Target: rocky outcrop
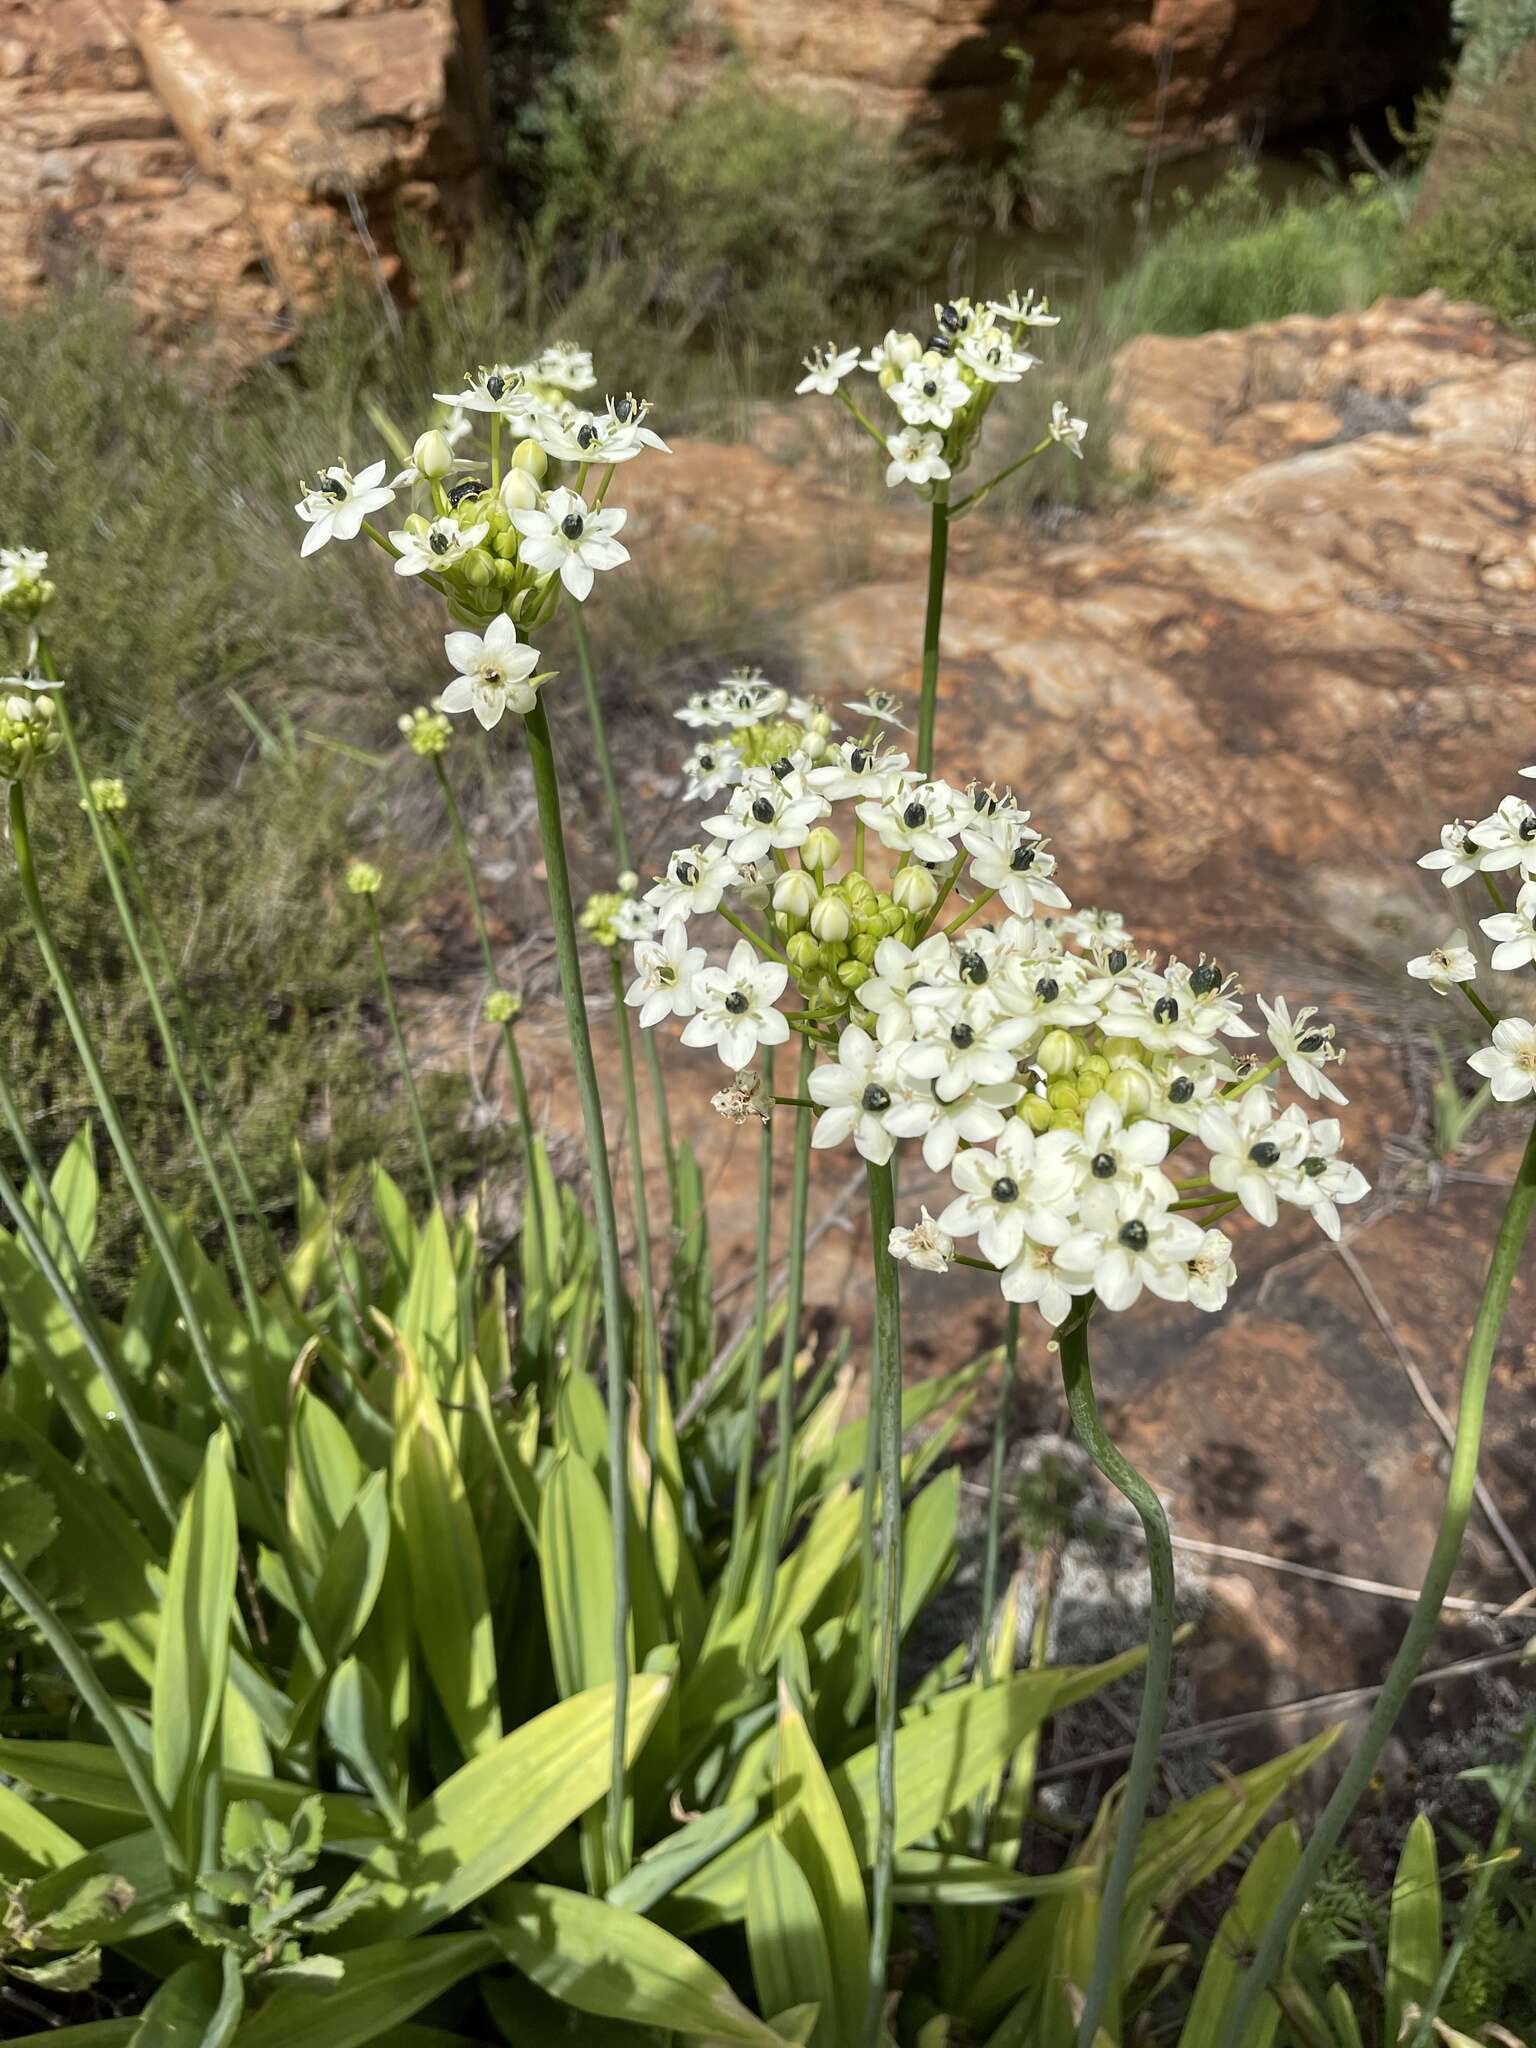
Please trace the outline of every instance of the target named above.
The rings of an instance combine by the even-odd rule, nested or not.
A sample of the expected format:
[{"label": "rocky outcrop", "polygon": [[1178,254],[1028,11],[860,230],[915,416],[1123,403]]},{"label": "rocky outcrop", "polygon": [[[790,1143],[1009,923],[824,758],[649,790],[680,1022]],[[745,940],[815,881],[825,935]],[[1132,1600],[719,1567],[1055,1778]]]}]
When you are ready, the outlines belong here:
[{"label": "rocky outcrop", "polygon": [[362,259],[384,287],[399,284],[398,227],[411,218],[448,235],[460,231],[482,206],[488,141],[481,0],[0,0],[0,291],[14,303],[90,258],[124,279],[157,334],[175,343],[212,326],[222,353],[243,361],[279,346],[295,317],[323,293],[338,261]]},{"label": "rocky outcrop", "polygon": [[1390,7],[1345,4],[1345,0],[1104,0],[855,0],[831,7],[812,0],[706,0],[706,6],[772,83],[786,90],[834,93],[894,124],[933,128],[973,150],[991,148],[1011,74],[1006,51],[1015,44],[1031,54],[1036,88],[1048,93],[1074,72],[1119,103],[1130,131],[1176,153],[1348,114],[1425,83],[1444,44],[1449,12],[1444,0],[1407,0]]}]

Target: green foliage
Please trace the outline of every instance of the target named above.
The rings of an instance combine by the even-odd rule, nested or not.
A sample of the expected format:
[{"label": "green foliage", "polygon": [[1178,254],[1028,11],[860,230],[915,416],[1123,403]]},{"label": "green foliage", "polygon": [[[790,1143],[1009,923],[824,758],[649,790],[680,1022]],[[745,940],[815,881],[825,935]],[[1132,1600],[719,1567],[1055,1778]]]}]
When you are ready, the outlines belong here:
[{"label": "green foliage", "polygon": [[1513,326],[1536,316],[1536,149],[1523,145],[1499,150],[1497,154],[1456,174],[1446,200],[1423,222],[1410,228],[1393,254],[1384,279],[1388,289],[1405,294],[1438,288],[1454,298],[1476,300]]},{"label": "green foliage", "polygon": [[1114,331],[1189,334],[1239,327],[1296,313],[1326,315],[1368,304],[1380,292],[1385,269],[1402,223],[1398,196],[1375,180],[1361,180],[1315,205],[1291,200],[1277,205],[1264,195],[1255,166],[1235,170],[1199,202],[1186,202],[1180,219],[1105,296],[1105,314]]},{"label": "green foliage", "polygon": [[1030,112],[1034,64],[1029,52],[1012,45],[1004,52],[1013,69],[1013,82],[999,118],[999,162],[993,184],[993,206],[1000,228],[1021,210],[1035,228],[1088,227],[1104,219],[1142,154],[1138,144],[1122,130],[1113,107],[1084,95],[1081,79],[1074,74],[1037,113]]}]

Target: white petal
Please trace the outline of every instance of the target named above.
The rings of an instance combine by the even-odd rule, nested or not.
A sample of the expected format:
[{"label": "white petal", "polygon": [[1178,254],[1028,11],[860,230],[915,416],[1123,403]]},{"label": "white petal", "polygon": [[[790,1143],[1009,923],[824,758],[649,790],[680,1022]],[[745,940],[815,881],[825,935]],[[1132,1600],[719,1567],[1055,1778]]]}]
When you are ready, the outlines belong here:
[{"label": "white petal", "polygon": [[468,630],[458,630],[445,635],[444,645],[447,656],[455,669],[466,675],[472,675],[479,665],[484,645],[488,644],[489,635],[484,643],[480,636]]}]

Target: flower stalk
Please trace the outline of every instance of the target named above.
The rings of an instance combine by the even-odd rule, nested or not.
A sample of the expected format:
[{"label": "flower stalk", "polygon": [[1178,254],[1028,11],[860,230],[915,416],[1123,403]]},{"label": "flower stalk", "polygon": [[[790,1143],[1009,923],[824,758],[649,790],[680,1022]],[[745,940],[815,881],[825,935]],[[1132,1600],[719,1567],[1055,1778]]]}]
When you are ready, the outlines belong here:
[{"label": "flower stalk", "polygon": [[1369,1784],[1440,1621],[1442,1605],[1459,1559],[1474,1495],[1488,1387],[1499,1335],[1536,1209],[1536,1127],[1532,1126],[1495,1242],[1467,1354],[1445,1500],[1432,1555],[1407,1629],[1362,1735],[1260,1939],[1217,2046],[1231,2048],[1244,2041],[1285,1952],[1290,1932]]},{"label": "flower stalk", "polygon": [[882,2038],[893,1915],[896,1818],[895,1748],[898,1702],[902,1547],[902,1394],[899,1274],[887,1246],[895,1220],[895,1187],[891,1165],[866,1165],[875,1297],[874,1356],[878,1377],[872,1426],[878,1426],[881,1542],[880,1642],[876,1664],[876,1773],[878,1816],[873,1877],[869,1992],[864,2025],[865,2048],[877,2048]]},{"label": "flower stalk", "polygon": [[1114,1845],[1100,1898],[1097,1937],[1077,2035],[1078,2048],[1093,2048],[1116,1988],[1121,1959],[1122,1922],[1140,1834],[1157,1771],[1171,1677],[1175,1619],[1175,1581],[1172,1549],[1166,1516],[1155,1490],[1114,1445],[1103,1425],[1092,1383],[1087,1337],[1091,1300],[1071,1318],[1061,1335],[1061,1364],[1067,1401],[1075,1431],[1097,1468],[1132,1504],[1145,1534],[1151,1589],[1148,1622],[1148,1650],[1142,1701],[1129,1768],[1123,1785]]},{"label": "flower stalk", "polygon": [[934,484],[931,510],[929,565],[923,644],[921,686],[918,710],[916,766],[924,777],[932,774],[941,632],[946,579],[950,517],[947,480]]},{"label": "flower stalk", "polygon": [[662,1355],[656,1310],[648,1195],[641,1139],[633,1039],[624,993],[623,963],[616,948],[610,955],[615,1027],[618,1036],[629,1158],[641,1331],[642,1404],[645,1421],[645,1443],[654,1485],[656,1476]]},{"label": "flower stalk", "polygon": [[[776,1406],[776,1437],[770,1515],[762,1551],[761,1568],[765,1590],[770,1585],[788,1533],[792,1479],[795,1377],[804,1293],[809,1172],[813,1112],[803,1107],[796,1111],[791,1171],[784,1323],[782,1328]],[[804,1096],[817,1051],[808,1039],[801,1042],[797,1093]],[[764,1598],[760,1626],[767,1626],[769,1602]]]}]

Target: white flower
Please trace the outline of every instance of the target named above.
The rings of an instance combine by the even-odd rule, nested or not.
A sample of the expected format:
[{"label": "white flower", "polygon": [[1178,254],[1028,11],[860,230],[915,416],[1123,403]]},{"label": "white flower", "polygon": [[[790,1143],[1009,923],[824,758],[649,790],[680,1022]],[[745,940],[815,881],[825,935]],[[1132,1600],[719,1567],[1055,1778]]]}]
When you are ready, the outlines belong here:
[{"label": "white flower", "polygon": [[901,731],[912,731],[911,727],[904,723],[900,715],[903,708],[902,700],[896,693],[881,689],[871,688],[862,699],[845,701],[841,707],[867,718],[873,725],[890,725]]},{"label": "white flower", "polygon": [[629,395],[617,401],[611,399],[601,415],[568,405],[542,425],[538,436],[541,446],[555,459],[578,463],[615,465],[633,459],[647,448],[671,453],[659,435],[643,424],[650,405]]},{"label": "white flower", "polygon": [[696,846],[675,851],[669,859],[666,874],[646,893],[645,900],[656,907],[663,924],[716,910],[726,889],[740,879],[740,870],[724,848],[712,844],[707,850]]},{"label": "white flower", "polygon": [[1218,1229],[1206,1229],[1199,1246],[1188,1261],[1188,1299],[1193,1306],[1210,1313],[1218,1312],[1225,1306],[1229,1291],[1237,1277],[1229,1240]]},{"label": "white flower", "polygon": [[545,347],[537,358],[521,366],[518,374],[529,381],[543,384],[568,393],[576,393],[591,389],[596,381],[591,352],[569,341],[557,341]]},{"label": "white flower", "polygon": [[[339,462],[322,471],[317,486],[307,489],[293,509],[309,528],[301,546],[301,556],[309,556],[332,539],[355,539],[369,514],[392,502],[394,491],[382,482],[386,465],[382,458],[355,475]],[[10,578],[13,565],[7,562],[0,573]]]},{"label": "white flower", "polygon": [[1027,370],[1035,366],[1039,359],[1027,351],[1017,349],[1009,338],[995,332],[969,335],[956,350],[956,358],[986,383],[1011,384],[1019,381]]},{"label": "white flower", "polygon": [[613,911],[611,922],[617,938],[626,943],[633,944],[651,938],[659,929],[658,915],[654,907],[637,897],[629,896]]},{"label": "white flower", "polygon": [[821,1064],[812,1069],[807,1086],[812,1100],[822,1107],[810,1141],[814,1149],[828,1149],[843,1142],[851,1135],[859,1154],[876,1166],[888,1162],[897,1142],[883,1120],[892,1103],[893,1068],[891,1054],[858,1026],[850,1023],[839,1037],[836,1063]]},{"label": "white flower", "polygon": [[971,1089],[950,1102],[940,1098],[930,1085],[915,1087],[903,1075],[886,1120],[887,1128],[899,1139],[921,1139],[923,1161],[932,1172],[949,1170],[961,1144],[974,1145],[990,1142],[1004,1132],[1009,1112],[1025,1092],[1017,1080]]},{"label": "white flower", "polygon": [[891,1258],[912,1265],[915,1269],[942,1274],[947,1272],[955,1250],[953,1238],[944,1231],[924,1206],[920,1211],[920,1223],[909,1228],[895,1227],[889,1233],[888,1248]]},{"label": "white flower", "polygon": [[732,742],[721,740],[702,741],[686,758],[683,767],[687,782],[686,794],[690,800],[709,800],[739,781],[741,769],[741,751]]},{"label": "white flower", "polygon": [[1501,1102],[1514,1102],[1536,1093],[1536,1024],[1520,1018],[1508,1018],[1495,1025],[1491,1045],[1470,1056],[1469,1063],[1473,1069],[1490,1081],[1493,1098]]},{"label": "white flower", "polygon": [[1021,819],[1002,815],[1004,821],[995,834],[987,835],[970,826],[967,837],[974,850],[969,872],[980,888],[994,890],[1007,908],[1017,917],[1031,917],[1036,908],[1069,908],[1069,899],[1054,879],[1055,857],[1046,851],[1037,833]]},{"label": "white flower", "polygon": [[1276,1053],[1280,1056],[1293,1083],[1312,1100],[1324,1099],[1344,1105],[1348,1099],[1323,1072],[1324,1064],[1343,1057],[1333,1044],[1333,1026],[1313,1026],[1309,1021],[1317,1014],[1315,1006],[1304,1005],[1292,1016],[1284,999],[1278,997],[1272,1006],[1261,996],[1256,999],[1266,1021],[1268,1038]]},{"label": "white flower", "polygon": [[1011,291],[1006,300],[990,300],[988,310],[1000,318],[1014,323],[1035,327],[1047,327],[1059,324],[1060,317],[1049,313],[1049,299],[1042,297],[1036,304],[1036,295],[1032,287],[1021,296],[1017,291]]},{"label": "white flower", "polygon": [[787,984],[789,968],[780,962],[759,959],[750,941],[738,940],[725,967],[706,967],[700,972],[695,987],[698,1008],[683,1027],[682,1042],[695,1047],[715,1046],[723,1062],[733,1070],[748,1066],[760,1046],[782,1044],[789,1036],[788,1020],[774,1005]]},{"label": "white flower", "polygon": [[1475,981],[1479,967],[1474,955],[1467,945],[1465,931],[1457,929],[1445,943],[1409,961],[1406,970],[1410,977],[1427,981],[1436,994],[1447,995],[1454,983]]},{"label": "white flower", "polygon": [[980,1252],[998,1268],[1006,1268],[1019,1258],[1026,1237],[1054,1236],[1052,1224],[1068,1222],[1075,1212],[1076,1179],[1070,1133],[1053,1131],[1039,1137],[1018,1117],[1011,1119],[992,1153],[977,1149],[964,1150],[955,1160],[950,1173],[959,1192],[940,1214],[940,1226],[956,1236],[977,1236]]},{"label": "white flower", "polygon": [[458,413],[495,414],[513,425],[515,431],[526,431],[536,425],[542,409],[526,390],[522,372],[504,362],[480,370],[473,376],[466,375],[466,389],[453,393],[434,393],[435,399]]},{"label": "white flower", "polygon": [[490,622],[483,637],[467,630],[447,634],[444,644],[449,660],[459,673],[438,699],[441,709],[453,714],[471,710],[484,728],[493,728],[507,709],[526,716],[537,703],[537,686],[528,681],[539,660],[538,650],[520,644],[512,620],[503,612]]},{"label": "white flower", "polygon": [[625,1004],[640,1011],[639,1023],[649,1029],[669,1016],[688,1019],[697,1008],[697,981],[708,960],[703,947],[688,945],[686,922],[676,920],[664,925],[658,937],[641,939],[634,947],[633,960],[638,976],[625,992]]},{"label": "white flower", "polygon": [[1524,798],[1512,795],[1502,801],[1496,812],[1472,827],[1468,837],[1481,852],[1480,867],[1486,872],[1497,872],[1520,866],[1528,872],[1536,865],[1536,812]]},{"label": "white flower", "polygon": [[1189,1262],[1199,1254],[1204,1233],[1188,1216],[1161,1210],[1150,1196],[1140,1195],[1104,1228],[1073,1233],[1059,1248],[1057,1255],[1062,1267],[1088,1280],[1104,1307],[1118,1312],[1132,1307],[1144,1288],[1171,1302],[1188,1299],[1190,1283]]},{"label": "white flower", "polygon": [[947,429],[972,398],[972,390],[950,359],[929,352],[915,362],[909,363],[889,393],[892,400],[907,426]]},{"label": "white flower", "polygon": [[831,805],[807,785],[805,777],[797,768],[781,769],[747,768],[724,814],[704,820],[706,829],[728,843],[731,859],[742,865],[762,859],[772,850],[786,851],[802,845],[817,820],[829,813]]},{"label": "white flower", "polygon": [[898,374],[910,363],[917,361],[922,352],[922,346],[917,336],[910,331],[887,330],[882,342],[873,347],[859,367],[877,375],[888,369]]},{"label": "white flower", "polygon": [[1298,1180],[1288,1198],[1298,1205],[1309,1209],[1327,1236],[1336,1242],[1342,1234],[1337,1205],[1360,1202],[1371,1190],[1360,1170],[1337,1156],[1343,1133],[1339,1121],[1331,1118],[1316,1121],[1307,1128],[1307,1142]]},{"label": "white flower", "polygon": [[841,381],[859,366],[860,352],[857,347],[839,351],[830,341],[823,347],[816,348],[803,360],[807,375],[795,386],[797,395],[811,394],[834,395]]},{"label": "white flower", "polygon": [[1000,1286],[1003,1297],[1010,1302],[1037,1306],[1045,1322],[1057,1329],[1069,1316],[1074,1300],[1091,1291],[1091,1280],[1079,1273],[1064,1271],[1058,1261],[1058,1250],[1069,1234],[1066,1225],[1061,1225],[1058,1243],[1048,1242],[1043,1234],[1026,1242],[1018,1259],[1002,1275]]},{"label": "white flower", "polygon": [[519,552],[521,559],[537,570],[550,574],[558,573],[566,590],[579,601],[586,599],[592,589],[595,571],[612,569],[631,559],[626,548],[614,538],[628,516],[622,508],[589,510],[584,499],[562,486],[551,493],[541,509],[513,509],[508,516],[521,538]]},{"label": "white flower", "polygon": [[875,831],[884,846],[922,861],[947,862],[954,857],[954,840],[961,822],[956,793],[940,780],[924,782],[903,771],[888,775],[876,794],[872,793],[857,805],[856,816]]},{"label": "white flower", "polygon": [[1089,425],[1084,419],[1073,417],[1064,401],[1056,400],[1053,404],[1050,422],[1047,429],[1049,437],[1059,443],[1080,460],[1082,459],[1082,444]]},{"label": "white flower", "polygon": [[968,998],[957,989],[947,1004],[925,1007],[921,1017],[927,1035],[904,1043],[900,1055],[902,1073],[912,1081],[930,1080],[938,1097],[951,1102],[971,1088],[997,1085],[1014,1079],[1018,1050],[1032,1029],[1027,1020],[1000,1015],[991,999]]},{"label": "white flower", "polygon": [[909,426],[890,436],[885,446],[890,459],[886,472],[886,485],[892,489],[904,482],[919,486],[950,477],[951,470],[943,455],[942,434]]},{"label": "white flower", "polygon": [[830,754],[806,773],[805,779],[809,787],[825,798],[835,801],[856,799],[877,791],[889,776],[907,770],[909,756],[893,750],[882,752],[876,747],[866,747],[860,740],[848,740],[840,743]]},{"label": "white flower", "polygon": [[909,998],[914,986],[946,977],[951,953],[950,942],[941,932],[929,935],[915,949],[892,937],[879,941],[872,964],[875,972],[859,991],[860,1004],[876,1016],[876,1032],[882,1044],[892,1044],[914,1037],[917,1024]]},{"label": "white flower", "polygon": [[1173,1202],[1176,1193],[1170,1180],[1159,1170],[1168,1152],[1170,1133],[1167,1127],[1146,1117],[1128,1124],[1120,1105],[1104,1091],[1091,1098],[1084,1113],[1081,1140],[1069,1134],[1071,1151],[1075,1156],[1085,1206],[1107,1215],[1109,1205],[1120,1207],[1129,1196],[1149,1195],[1165,1207]]},{"label": "white flower", "polygon": [[478,522],[464,529],[452,515],[434,519],[424,534],[405,528],[392,531],[388,537],[398,553],[393,567],[397,575],[410,576],[447,569],[483,541],[489,531],[488,522]]},{"label": "white flower", "polygon": [[1307,1134],[1281,1123],[1273,1095],[1264,1087],[1254,1087],[1235,1103],[1209,1102],[1201,1113],[1197,1133],[1211,1155],[1210,1176],[1213,1185],[1223,1192],[1236,1194],[1245,1210],[1262,1224],[1273,1225],[1277,1219],[1279,1192],[1291,1200]]},{"label": "white flower", "polygon": [[1442,827],[1440,847],[1419,858],[1417,865],[1427,870],[1440,872],[1443,885],[1448,888],[1456,887],[1479,871],[1484,862],[1484,854],[1469,835],[1472,828],[1468,821],[1457,819]]},{"label": "white flower", "polygon": [[33,692],[46,692],[64,688],[64,678],[47,678],[34,669],[28,668],[0,678],[0,689],[8,692],[22,690]]},{"label": "white flower", "polygon": [[1121,912],[1081,907],[1057,920],[1056,928],[1084,945],[1116,946],[1129,950],[1134,942]]},{"label": "white flower", "polygon": [[1233,1079],[1233,1068],[1218,1047],[1213,1057],[1185,1056],[1156,1062],[1151,1071],[1153,1092],[1149,1112],[1154,1118],[1188,1134],[1195,1134],[1204,1105],[1215,1097],[1218,1091]]},{"label": "white flower", "polygon": [[1497,971],[1512,971],[1536,961],[1536,880],[1524,882],[1519,892],[1515,911],[1497,914],[1481,920],[1481,928],[1486,935],[1497,942],[1491,957],[1491,965]]}]

